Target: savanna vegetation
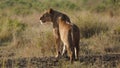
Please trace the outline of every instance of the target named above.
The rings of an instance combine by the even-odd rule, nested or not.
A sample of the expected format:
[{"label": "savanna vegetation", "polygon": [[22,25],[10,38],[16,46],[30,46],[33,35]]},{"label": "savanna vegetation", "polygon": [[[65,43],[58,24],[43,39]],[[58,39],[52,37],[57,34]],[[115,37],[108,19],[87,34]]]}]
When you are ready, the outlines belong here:
[{"label": "savanna vegetation", "polygon": [[[41,25],[39,22],[39,19],[42,13],[50,8],[57,10],[66,14],[70,17],[71,21],[79,26],[81,34],[80,49],[80,55],[88,55],[107,54],[119,54],[120,52],[120,0],[0,0],[0,57],[3,58],[8,58],[8,57],[12,58],[29,57],[37,57],[54,56],[55,54],[55,46],[52,31],[52,25],[49,23]],[[67,64],[64,66],[65,68],[74,67],[79,68],[80,66],[83,68],[88,68],[88,66],[92,68],[99,68],[99,66],[95,65],[86,65],[78,62],[72,66],[68,64],[64,61],[60,61],[62,65]]]}]

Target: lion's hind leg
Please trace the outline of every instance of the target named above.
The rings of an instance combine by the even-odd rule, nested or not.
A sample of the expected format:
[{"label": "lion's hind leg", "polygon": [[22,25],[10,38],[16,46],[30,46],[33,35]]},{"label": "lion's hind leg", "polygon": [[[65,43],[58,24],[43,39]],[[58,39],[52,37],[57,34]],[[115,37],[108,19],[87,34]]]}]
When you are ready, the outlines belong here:
[{"label": "lion's hind leg", "polygon": [[62,53],[62,57],[65,53],[66,49],[65,43],[63,46]]},{"label": "lion's hind leg", "polygon": [[74,51],[73,53],[74,49],[72,47],[68,46],[67,47],[67,51],[68,55],[70,58],[70,62],[73,63],[74,59]]},{"label": "lion's hind leg", "polygon": [[78,60],[79,58],[79,51],[80,47],[79,49],[79,44],[78,42],[74,48],[75,52],[75,59]]}]

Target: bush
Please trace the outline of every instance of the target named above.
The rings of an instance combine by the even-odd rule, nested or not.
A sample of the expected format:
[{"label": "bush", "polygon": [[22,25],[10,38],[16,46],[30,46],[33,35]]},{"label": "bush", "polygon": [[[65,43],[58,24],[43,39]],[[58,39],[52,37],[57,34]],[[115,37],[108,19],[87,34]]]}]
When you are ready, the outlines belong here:
[{"label": "bush", "polygon": [[20,22],[16,20],[8,19],[2,19],[0,23],[1,24],[0,27],[0,39],[1,45],[5,43],[5,44],[11,41],[12,41],[13,37],[13,34],[17,36],[19,36],[21,32],[25,29],[26,25],[25,24]]},{"label": "bush", "polygon": [[80,28],[81,36],[85,38],[88,38],[96,34],[98,34],[102,32],[104,33],[105,32],[109,29],[108,28],[107,24],[98,22],[84,22],[79,24],[80,26]]}]

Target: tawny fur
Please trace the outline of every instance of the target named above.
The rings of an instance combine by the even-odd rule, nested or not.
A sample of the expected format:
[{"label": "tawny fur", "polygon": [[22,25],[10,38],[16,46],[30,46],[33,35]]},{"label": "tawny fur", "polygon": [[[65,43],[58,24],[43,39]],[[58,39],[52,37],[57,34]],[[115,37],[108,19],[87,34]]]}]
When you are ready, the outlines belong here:
[{"label": "tawny fur", "polygon": [[[67,22],[66,20],[62,19],[63,17],[64,19],[64,16],[60,16],[62,17],[59,17],[58,21],[59,27],[59,31],[61,40],[63,43],[65,48],[66,48],[71,61],[71,63],[74,59],[78,59],[79,47],[79,43],[80,37],[79,28],[75,25]],[[64,54],[64,51],[63,52]]]}]

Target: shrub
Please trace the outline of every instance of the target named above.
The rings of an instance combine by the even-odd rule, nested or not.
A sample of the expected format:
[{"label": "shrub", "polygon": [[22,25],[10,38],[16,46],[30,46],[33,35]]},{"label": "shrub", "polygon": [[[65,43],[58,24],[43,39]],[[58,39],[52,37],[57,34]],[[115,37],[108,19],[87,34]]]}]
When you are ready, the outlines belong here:
[{"label": "shrub", "polygon": [[0,23],[1,24],[0,27],[0,39],[1,45],[10,41],[12,41],[13,37],[13,34],[17,36],[19,36],[22,30],[23,31],[25,29],[26,25],[25,24],[20,22],[16,20],[8,19],[2,19],[2,21]]},{"label": "shrub", "polygon": [[103,33],[107,32],[110,28],[110,23],[109,25],[107,21],[103,21],[101,18],[101,17],[98,16],[93,14],[94,13],[83,11],[85,12],[80,13],[80,17],[79,15],[77,19],[76,18],[77,22],[76,20],[78,26],[79,26],[80,31],[82,39],[83,38],[89,38],[93,36],[94,35],[98,35],[99,33]]},{"label": "shrub", "polygon": [[98,22],[84,22],[79,24],[80,28],[81,36],[85,38],[88,38],[96,34],[98,34],[102,32],[104,33],[105,32],[109,29],[108,28],[107,24]]}]

